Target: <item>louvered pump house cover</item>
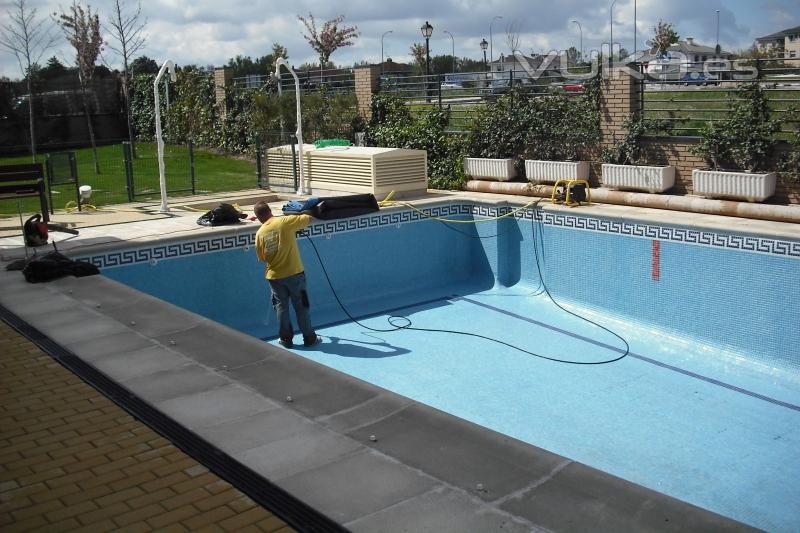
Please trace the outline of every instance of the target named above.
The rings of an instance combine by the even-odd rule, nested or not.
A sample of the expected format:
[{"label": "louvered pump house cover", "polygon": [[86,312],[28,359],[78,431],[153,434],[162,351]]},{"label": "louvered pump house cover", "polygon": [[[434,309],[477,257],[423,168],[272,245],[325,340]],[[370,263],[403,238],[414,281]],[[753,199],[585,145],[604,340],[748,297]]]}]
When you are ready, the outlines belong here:
[{"label": "louvered pump house cover", "polygon": [[[393,191],[398,192],[418,191],[423,193],[427,188],[427,152],[422,150],[373,147],[333,146],[317,148],[312,145],[304,145],[304,170],[306,178],[306,188],[313,194],[323,194],[327,191],[354,193],[370,193],[379,198]],[[271,189],[284,184],[289,188],[294,184],[291,145],[269,148],[267,156],[267,175]]]}]

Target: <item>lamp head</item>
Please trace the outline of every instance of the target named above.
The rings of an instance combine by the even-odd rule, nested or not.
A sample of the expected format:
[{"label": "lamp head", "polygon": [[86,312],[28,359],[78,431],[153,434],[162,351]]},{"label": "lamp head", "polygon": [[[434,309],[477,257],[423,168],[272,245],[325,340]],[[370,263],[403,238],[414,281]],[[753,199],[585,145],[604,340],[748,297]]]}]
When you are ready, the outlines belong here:
[{"label": "lamp head", "polygon": [[424,38],[429,38],[432,34],[433,28],[429,23],[427,20],[424,25],[421,27],[421,31]]},{"label": "lamp head", "polygon": [[488,47],[488,42],[487,42],[484,37],[480,43],[480,48],[485,51]]}]

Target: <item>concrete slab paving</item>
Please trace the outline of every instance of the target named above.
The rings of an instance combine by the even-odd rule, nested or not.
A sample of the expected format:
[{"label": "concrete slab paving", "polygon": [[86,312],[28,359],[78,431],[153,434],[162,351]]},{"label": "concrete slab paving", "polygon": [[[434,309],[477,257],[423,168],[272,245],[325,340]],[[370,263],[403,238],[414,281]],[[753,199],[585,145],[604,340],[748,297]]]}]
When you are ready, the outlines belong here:
[{"label": "concrete slab paving", "polygon": [[151,339],[127,328],[123,331],[118,333],[97,335],[87,338],[82,338],[69,343],[65,342],[64,346],[76,353],[80,353],[83,359],[90,362],[113,354],[134,351],[149,347],[156,346],[156,343]]},{"label": "concrete slab paving", "polygon": [[480,500],[465,493],[441,486],[437,486],[429,492],[399,503],[372,514],[345,524],[347,528],[355,533],[368,533],[378,531],[389,531],[397,533],[454,533],[475,532],[530,533],[534,531],[545,531],[489,506]]},{"label": "concrete slab paving", "polygon": [[178,420],[188,428],[196,428],[219,424],[260,412],[278,408],[277,404],[237,384],[232,384],[214,389],[167,400],[158,403],[157,407],[166,414]]},{"label": "concrete slab paving", "polygon": [[408,398],[397,395],[380,394],[348,409],[343,410],[331,415],[320,416],[315,419],[330,429],[344,433],[375,423],[395,413],[416,402]]},{"label": "concrete slab paving", "polygon": [[204,438],[219,448],[233,455],[260,447],[273,442],[285,440],[298,435],[302,435],[315,424],[305,417],[287,409],[281,408],[258,413],[225,423],[203,428],[202,433]]},{"label": "concrete slab paving", "polygon": [[310,424],[300,428],[285,438],[233,454],[236,459],[268,479],[277,481],[320,466],[337,462],[344,457],[362,449],[362,445],[349,438],[322,428],[315,424]]},{"label": "concrete slab paving", "polygon": [[187,329],[157,336],[158,340],[177,351],[187,355],[199,363],[218,369],[230,369],[252,364],[261,361],[265,358],[262,348],[265,343],[255,338],[240,334],[209,320],[205,320]]},{"label": "concrete slab paving", "polygon": [[254,390],[278,401],[283,401],[288,395],[293,398],[292,408],[308,416],[313,417],[335,413],[359,404],[376,396],[381,392],[377,388],[362,381],[339,373],[332,374],[328,368],[285,351],[281,350],[283,353],[260,363],[239,369],[232,369],[229,373],[231,377],[249,386]]},{"label": "concrete slab paving", "polygon": [[[556,467],[564,462],[564,458],[530,446],[514,439],[482,428],[476,433],[477,426],[464,420],[453,417],[446,425],[441,423],[443,413],[423,404],[413,404],[399,412],[373,424],[348,432],[351,436],[404,463],[429,473],[435,477],[488,501],[494,500],[523,488],[538,479],[546,478]],[[371,434],[377,438],[376,442],[368,441]]]},{"label": "concrete slab paving", "polygon": [[179,397],[216,389],[231,383],[229,379],[200,365],[190,363],[178,367],[144,376],[121,380],[123,385],[143,399],[152,404]]},{"label": "concrete slab paving", "polygon": [[92,308],[103,309],[107,310],[126,307],[142,298],[143,294],[136,291],[124,291],[114,290],[116,286],[113,281],[103,276],[77,278],[70,276],[55,280],[52,284],[60,290],[67,293],[73,298]]},{"label": "concrete slab paving", "polygon": [[50,312],[50,306],[44,303],[39,310],[33,309],[27,316],[23,315],[41,331],[52,338],[58,338],[60,343],[67,344],[98,336],[105,336],[123,333],[129,331],[128,327],[115,320],[110,319],[105,316],[82,309],[77,305],[68,310],[60,312]]},{"label": "concrete slab paving", "polygon": [[114,375],[117,380],[123,381],[143,376],[148,376],[155,373],[178,368],[188,365],[190,360],[175,352],[161,346],[152,346],[135,351],[121,352],[97,359],[94,363],[95,367],[107,374]]},{"label": "concrete slab paving", "polygon": [[153,338],[175,332],[183,331],[193,327],[205,320],[201,317],[187,312],[175,306],[168,304],[154,298],[149,297],[140,299],[124,307],[103,310],[108,316],[117,320],[142,334]]},{"label": "concrete slab paving", "polygon": [[685,503],[603,473],[579,463],[570,463],[545,483],[539,484],[500,505],[501,508],[513,514],[526,517],[543,528],[576,531],[630,531],[645,532],[716,531],[760,531],[712,513],[704,512]]},{"label": "concrete slab paving", "polygon": [[409,467],[380,455],[373,450],[365,449],[341,460],[296,475],[282,480],[281,485],[290,492],[299,496],[321,511],[340,523],[347,523],[427,492],[438,484],[435,480]]}]

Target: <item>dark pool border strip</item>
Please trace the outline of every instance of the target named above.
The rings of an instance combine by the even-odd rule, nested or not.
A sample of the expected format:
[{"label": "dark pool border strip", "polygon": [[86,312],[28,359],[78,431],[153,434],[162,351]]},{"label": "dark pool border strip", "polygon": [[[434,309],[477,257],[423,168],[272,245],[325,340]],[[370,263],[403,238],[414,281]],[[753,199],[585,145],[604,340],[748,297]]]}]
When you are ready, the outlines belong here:
[{"label": "dark pool border strip", "polygon": [[[678,373],[758,399],[793,410],[800,412],[800,406],[773,398],[709,377],[665,363],[656,360],[630,351],[628,356]],[[453,296],[451,301],[463,301],[513,317],[563,334],[619,353],[626,353],[622,349],[543,322],[494,306],[462,296]]]},{"label": "dark pool border strip", "polygon": [[328,533],[349,532],[344,527],[290,494],[251,469],[239,462],[198,435],[162,413],[124,387],[53,340],[0,303],[0,318],[10,326],[58,362],[130,414],[169,440],[187,454],[294,528],[301,532]]}]

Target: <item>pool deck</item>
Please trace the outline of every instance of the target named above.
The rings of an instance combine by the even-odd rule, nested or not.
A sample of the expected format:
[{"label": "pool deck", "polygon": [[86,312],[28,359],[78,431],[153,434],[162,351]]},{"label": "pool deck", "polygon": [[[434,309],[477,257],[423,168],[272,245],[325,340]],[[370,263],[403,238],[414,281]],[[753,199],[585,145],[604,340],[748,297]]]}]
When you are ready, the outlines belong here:
[{"label": "pool deck", "polygon": [[[161,474],[138,481],[139,470],[127,471],[152,445],[183,467],[176,474],[201,477],[210,485],[215,471],[235,487],[222,492],[233,500],[265,494],[263,501],[278,502],[272,511],[300,530],[403,531],[746,531],[750,527],[476,425],[323,366],[102,277],[66,278],[43,284],[27,284],[20,273],[0,270],[0,306],[4,321],[16,328],[0,327],[4,397],[0,439],[4,446],[0,475],[0,525],[6,530],[46,529],[60,519],[64,529],[93,528],[87,516],[102,516],[103,524],[123,527],[131,512],[129,490],[153,493]],[[192,237],[210,233],[253,232],[258,223],[247,222],[235,227],[208,228],[195,224],[199,211],[174,209],[169,215],[158,214],[157,204],[139,204],[102,212],[53,216],[54,222],[76,225],[81,235],[65,241],[66,234],[51,233],[63,253],[82,253],[126,244]],[[800,225],[596,204],[578,209],[601,216],[800,239]],[[224,507],[235,512],[207,526],[225,530],[242,530],[243,525],[227,519],[264,513],[248,524],[254,530],[285,527],[260,506],[240,507],[216,501],[205,484],[205,492],[169,526],[174,530],[196,530],[211,510]],[[131,440],[133,447],[105,452],[103,436],[82,440],[80,426],[96,418],[78,415],[96,407],[138,437]],[[198,450],[195,459],[185,458],[170,442],[124,413],[112,414],[113,403],[45,356],[45,352],[66,366],[86,372],[90,382],[164,435],[177,435],[183,448]],[[474,200],[492,203],[527,203],[533,199],[484,194],[431,193],[413,203]],[[90,462],[97,456],[126,463],[117,469],[130,484],[103,483],[96,497],[84,485],[104,476],[102,467]],[[190,201],[201,210],[238,198],[245,211],[265,191],[250,191]],[[156,514],[139,516],[142,530],[159,527],[158,517],[175,511],[164,504],[168,498],[144,499]],[[0,260],[4,263],[25,256],[19,235],[0,238]],[[286,493],[321,515],[314,517],[279,505]],[[67,436],[59,439],[45,421],[60,419]],[[56,395],[66,390],[86,407],[76,407]],[[67,485],[81,488],[85,498],[78,502],[75,495],[59,488]],[[44,401],[62,404],[71,414],[58,414],[57,406],[39,406]],[[541,201],[545,209],[570,209]],[[182,494],[175,488],[167,488],[175,499]],[[71,480],[73,467],[81,479]],[[114,506],[124,500],[130,508]]]}]

